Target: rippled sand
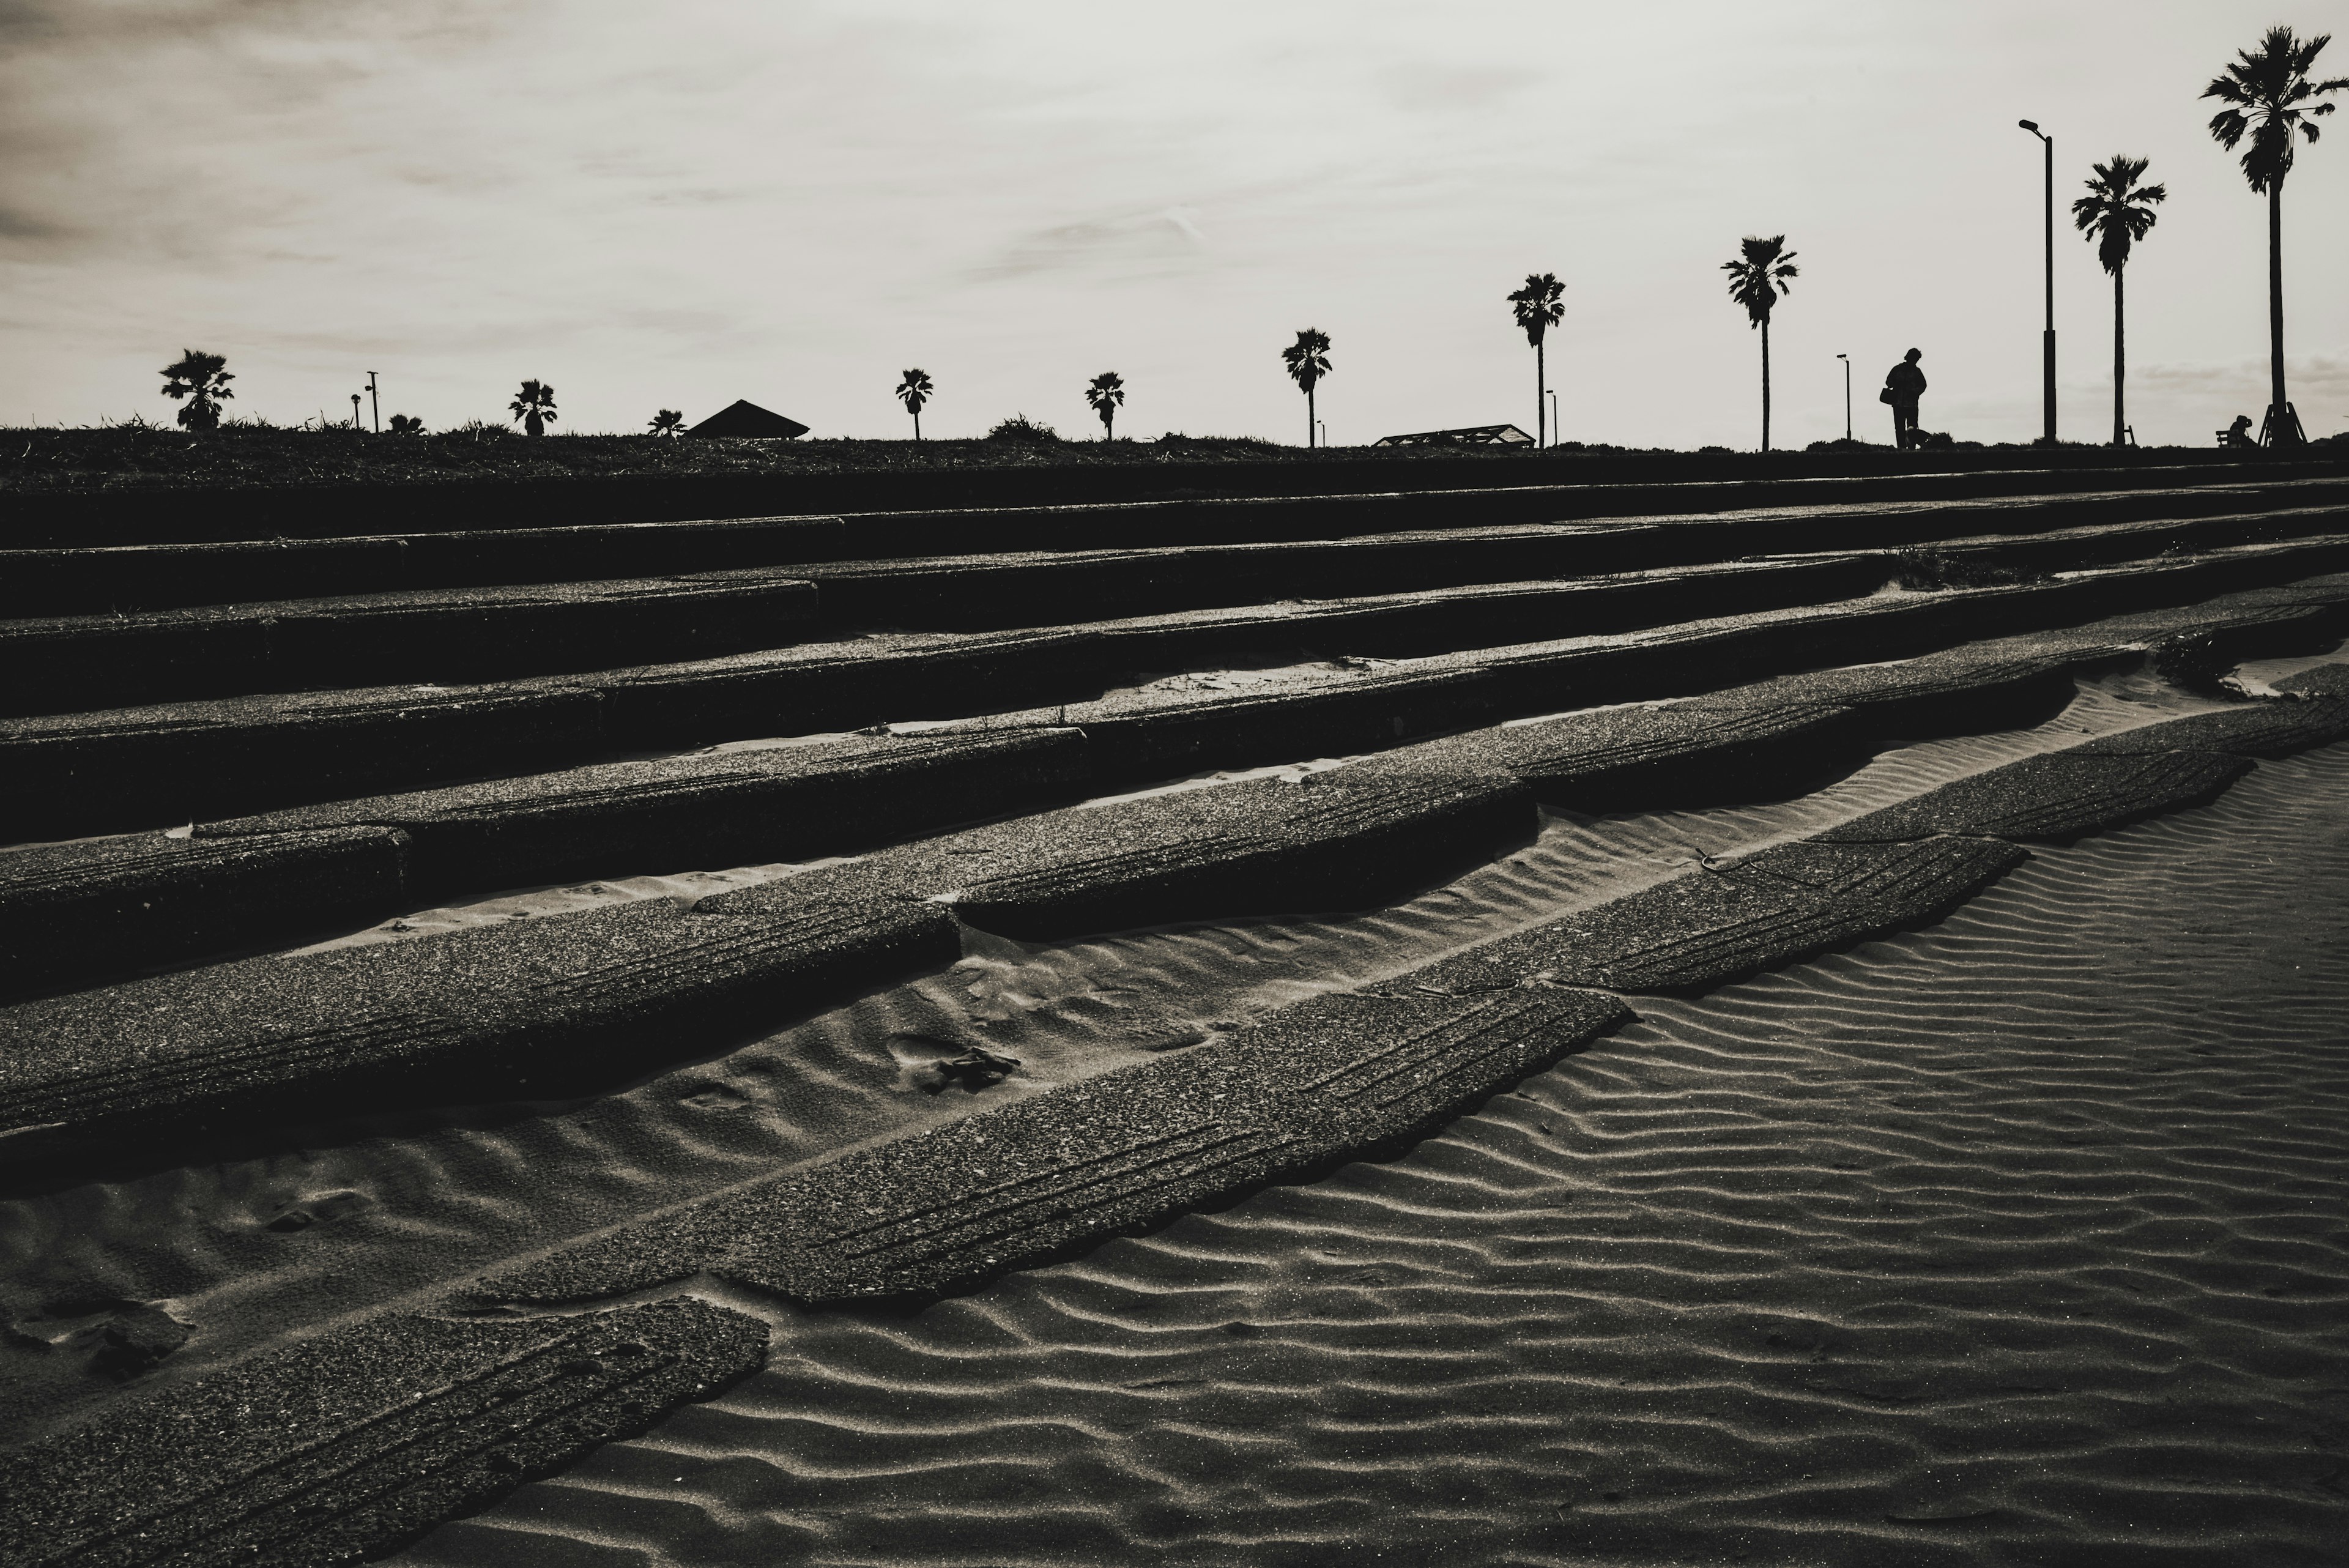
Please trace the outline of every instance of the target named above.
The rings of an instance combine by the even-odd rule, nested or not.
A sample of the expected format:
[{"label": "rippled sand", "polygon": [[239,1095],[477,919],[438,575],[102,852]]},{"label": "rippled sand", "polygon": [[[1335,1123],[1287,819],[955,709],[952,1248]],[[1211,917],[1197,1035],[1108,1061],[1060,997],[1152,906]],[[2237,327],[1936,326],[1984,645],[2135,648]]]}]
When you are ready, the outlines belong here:
[{"label": "rippled sand", "polygon": [[[2261,767],[2213,805],[2044,852],[1940,926],[1683,1002],[1642,1001],[1642,1021],[1394,1160],[1260,1194],[905,1316],[779,1314],[771,1370],[422,1542],[400,1561],[416,1568],[520,1564],[1667,1563],[2339,1565],[2349,1538],[2349,747]],[[961,972],[1009,1019],[1052,1012],[1042,975],[1083,973],[1095,998],[1124,942],[1141,995],[1183,992],[1184,965],[1224,976],[1222,1006],[1391,961],[1434,920],[1454,941],[1563,867],[1603,883],[1640,858],[1568,822],[1508,865],[1407,910],[1349,922],[1295,922],[1004,955]],[[1657,855],[1700,848],[1712,826],[1655,835]],[[1243,948],[1261,984],[1245,997],[1227,980]]]}]

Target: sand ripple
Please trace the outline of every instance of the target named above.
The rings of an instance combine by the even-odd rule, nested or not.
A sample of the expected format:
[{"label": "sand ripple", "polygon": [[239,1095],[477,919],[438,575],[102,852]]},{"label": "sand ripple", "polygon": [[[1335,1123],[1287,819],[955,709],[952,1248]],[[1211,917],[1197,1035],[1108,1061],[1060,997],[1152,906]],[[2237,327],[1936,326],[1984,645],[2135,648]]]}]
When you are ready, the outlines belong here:
[{"label": "sand ripple", "polygon": [[[1643,1001],[1643,1020],[1396,1159],[1256,1196],[907,1315],[783,1314],[770,1371],[421,1543],[409,1564],[1625,1563],[2337,1565],[2349,1535],[2349,745],[2260,769],[2215,805],[2044,853],[1940,926],[1685,1001]],[[1230,963],[1252,949],[1259,991],[1389,962],[1395,952],[1609,857],[1552,836],[1478,886],[1374,918],[1074,944],[1042,968],[1107,975],[1122,952],[1136,994],[1183,994],[1195,967],[1238,1007]],[[1055,1005],[1007,950],[996,995],[1008,1014]]]}]

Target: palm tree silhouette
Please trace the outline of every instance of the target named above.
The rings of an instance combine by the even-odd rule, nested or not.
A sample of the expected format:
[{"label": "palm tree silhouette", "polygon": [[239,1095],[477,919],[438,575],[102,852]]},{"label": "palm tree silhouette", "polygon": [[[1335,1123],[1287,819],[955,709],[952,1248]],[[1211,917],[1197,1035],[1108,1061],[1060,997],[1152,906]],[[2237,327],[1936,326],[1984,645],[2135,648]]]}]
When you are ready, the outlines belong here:
[{"label": "palm tree silhouette", "polygon": [[2283,357],[2282,275],[2281,253],[2281,191],[2293,162],[2295,128],[2313,144],[2320,136],[2314,119],[2332,113],[2336,105],[2312,100],[2349,87],[2349,78],[2311,82],[2307,71],[2330,40],[2326,34],[2302,42],[2288,26],[2271,27],[2256,51],[2243,51],[2200,94],[2230,105],[2209,121],[2210,135],[2230,152],[2249,135],[2250,144],[2239,161],[2252,192],[2269,197],[2269,286],[2271,394],[2268,426],[2274,444],[2296,442],[2301,433],[2288,410]]},{"label": "palm tree silhouette", "polygon": [[680,410],[659,409],[648,425],[648,431],[655,436],[674,438],[683,431],[685,422]]},{"label": "palm tree silhouette", "polygon": [[2072,209],[2076,230],[2098,242],[2099,261],[2114,279],[2115,299],[2113,446],[2124,445],[2126,434],[2124,390],[2125,370],[2124,272],[2134,242],[2143,238],[2158,219],[2152,207],[2167,199],[2165,184],[2136,185],[2149,165],[2147,160],[2117,154],[2106,163],[2092,165],[2095,177],[2085,182],[2089,194],[2076,199]]},{"label": "palm tree silhouette", "polygon": [[1730,275],[1729,295],[1746,310],[1751,324],[1761,331],[1763,386],[1762,451],[1768,452],[1771,409],[1769,327],[1772,311],[1778,297],[1791,291],[1786,281],[1799,275],[1793,264],[1795,253],[1784,250],[1785,234],[1765,239],[1748,235],[1741,241],[1742,256],[1722,265]]},{"label": "palm tree silhouette", "polygon": [[1112,439],[1112,423],[1115,410],[1124,400],[1123,382],[1116,372],[1104,372],[1089,382],[1085,392],[1086,400],[1104,425],[1104,441]]},{"label": "palm tree silhouette", "polygon": [[160,394],[184,403],[175,416],[177,423],[187,430],[207,431],[218,428],[221,401],[234,396],[225,384],[235,377],[225,370],[224,356],[184,348],[182,358],[159,372],[167,379]]},{"label": "palm tree silhouette", "polygon": [[424,433],[424,425],[420,418],[396,413],[389,420],[390,432],[398,435],[413,435]]},{"label": "palm tree silhouette", "polygon": [[1308,400],[1309,416],[1309,448],[1315,446],[1315,389],[1319,380],[1330,372],[1330,366],[1327,356],[1331,345],[1329,336],[1315,327],[1299,330],[1294,343],[1281,352],[1288,373],[1302,389]]},{"label": "palm tree silhouette", "polygon": [[543,435],[545,421],[558,419],[554,401],[554,390],[550,384],[543,384],[533,379],[523,380],[516,396],[510,405],[510,410],[513,417],[523,421],[526,434],[533,437]]},{"label": "palm tree silhouette", "polygon": [[903,371],[901,381],[893,394],[905,405],[914,421],[916,441],[921,440],[919,422],[920,410],[934,391],[934,385],[927,372],[919,369],[910,369]]},{"label": "palm tree silhouette", "polygon": [[[1547,406],[1544,346],[1547,330],[1562,319],[1562,285],[1553,274],[1527,275],[1524,286],[1506,296],[1514,306],[1515,322],[1526,334],[1537,355],[1537,445],[1542,445]],[[1555,432],[1549,432],[1549,440],[1555,440]]]}]

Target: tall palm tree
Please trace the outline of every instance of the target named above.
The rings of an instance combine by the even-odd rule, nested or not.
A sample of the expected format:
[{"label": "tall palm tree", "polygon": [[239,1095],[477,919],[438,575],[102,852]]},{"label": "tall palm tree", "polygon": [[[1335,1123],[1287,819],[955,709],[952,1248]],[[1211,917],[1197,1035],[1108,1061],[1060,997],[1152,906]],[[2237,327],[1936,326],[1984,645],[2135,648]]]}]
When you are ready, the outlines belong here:
[{"label": "tall palm tree", "polygon": [[554,390],[550,384],[543,384],[533,379],[523,380],[510,406],[511,414],[523,422],[527,435],[535,437],[544,434],[544,422],[558,419],[554,405]]},{"label": "tall palm tree", "polygon": [[[1546,444],[1546,369],[1544,361],[1544,343],[1547,328],[1562,320],[1562,285],[1552,274],[1528,275],[1523,286],[1506,296],[1514,306],[1515,322],[1526,334],[1537,355],[1537,445]],[[1547,432],[1549,440],[1555,440],[1555,432]]]},{"label": "tall palm tree", "polygon": [[167,379],[160,394],[183,402],[175,418],[178,424],[190,431],[209,431],[218,427],[221,401],[234,397],[226,384],[235,377],[225,370],[224,356],[184,348],[182,358],[159,372]]},{"label": "tall palm tree", "polygon": [[1086,400],[1104,425],[1104,441],[1112,440],[1113,433],[1113,419],[1116,409],[1123,402],[1125,395],[1122,377],[1114,372],[1104,372],[1089,382],[1085,392]]},{"label": "tall palm tree", "polygon": [[2209,134],[2230,152],[2250,136],[2240,163],[2253,192],[2269,197],[2269,306],[2271,346],[2271,440],[2281,445],[2300,434],[2286,420],[2281,238],[2281,191],[2293,162],[2295,128],[2313,144],[2320,136],[2315,119],[2333,112],[2335,104],[2313,100],[2349,87],[2349,78],[2313,82],[2307,74],[2316,57],[2329,42],[2329,34],[2301,41],[2288,26],[2271,27],[2256,51],[2243,51],[2200,94],[2230,105],[2209,120]]},{"label": "tall palm tree", "polygon": [[1330,337],[1316,327],[1299,330],[1295,342],[1281,352],[1288,373],[1302,389],[1308,400],[1309,418],[1309,449],[1316,445],[1315,389],[1319,381],[1331,371],[1327,355],[1331,346]]},{"label": "tall palm tree", "polygon": [[1794,264],[1795,253],[1784,250],[1785,234],[1765,239],[1751,236],[1743,238],[1741,257],[1723,265],[1722,270],[1730,275],[1729,295],[1746,310],[1751,324],[1761,331],[1763,386],[1762,451],[1770,451],[1771,384],[1770,378],[1769,327],[1772,310],[1778,297],[1791,291],[1787,281],[1799,274]]},{"label": "tall palm tree", "polygon": [[658,410],[648,425],[649,433],[660,437],[674,438],[684,431],[685,425],[681,411],[663,409]]},{"label": "tall palm tree", "polygon": [[2109,162],[2093,165],[2094,177],[2085,182],[2089,194],[2076,199],[2072,209],[2076,230],[2098,242],[2099,261],[2114,279],[2115,299],[2113,446],[2122,446],[2126,436],[2124,388],[2125,357],[2124,271],[2134,242],[2143,238],[2158,219],[2152,207],[2167,199],[2165,184],[2137,186],[2136,182],[2148,168],[2148,160],[2116,154]]},{"label": "tall palm tree", "polygon": [[910,369],[904,371],[894,394],[907,410],[914,421],[916,441],[921,440],[919,422],[920,410],[934,392],[934,385],[927,372],[919,369]]}]

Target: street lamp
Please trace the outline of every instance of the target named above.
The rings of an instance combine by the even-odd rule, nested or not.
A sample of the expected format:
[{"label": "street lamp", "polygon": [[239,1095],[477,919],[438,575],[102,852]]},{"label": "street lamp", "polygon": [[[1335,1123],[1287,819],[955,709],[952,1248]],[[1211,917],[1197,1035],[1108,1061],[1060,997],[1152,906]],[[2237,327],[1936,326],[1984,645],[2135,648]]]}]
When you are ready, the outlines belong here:
[{"label": "street lamp", "polygon": [[1835,357],[1843,363],[1847,411],[1847,422],[1846,441],[1852,441],[1852,412],[1850,363],[1847,353],[1838,353]]},{"label": "street lamp", "polygon": [[1559,429],[1557,410],[1557,394],[1554,389],[1547,391],[1550,413],[1548,445],[1555,447],[1557,443],[1557,433]]},{"label": "street lamp", "polygon": [[353,406],[352,422],[355,432],[360,430],[359,412],[359,405],[361,401],[361,394],[355,392],[349,396]]},{"label": "street lamp", "polygon": [[376,371],[370,370],[366,373],[370,377],[367,390],[370,405],[370,411],[375,433],[380,433],[381,425]]},{"label": "street lamp", "polygon": [[1320,446],[1326,450],[1329,444],[1326,423],[1317,419],[1315,423],[1319,431]]},{"label": "street lamp", "polygon": [[2054,217],[2053,164],[2053,140],[2032,120],[2023,119],[2017,124],[2043,140],[2045,157],[2045,322],[2043,342],[2044,443],[2053,448],[2057,439],[2056,397],[2056,343],[2054,311]]}]

